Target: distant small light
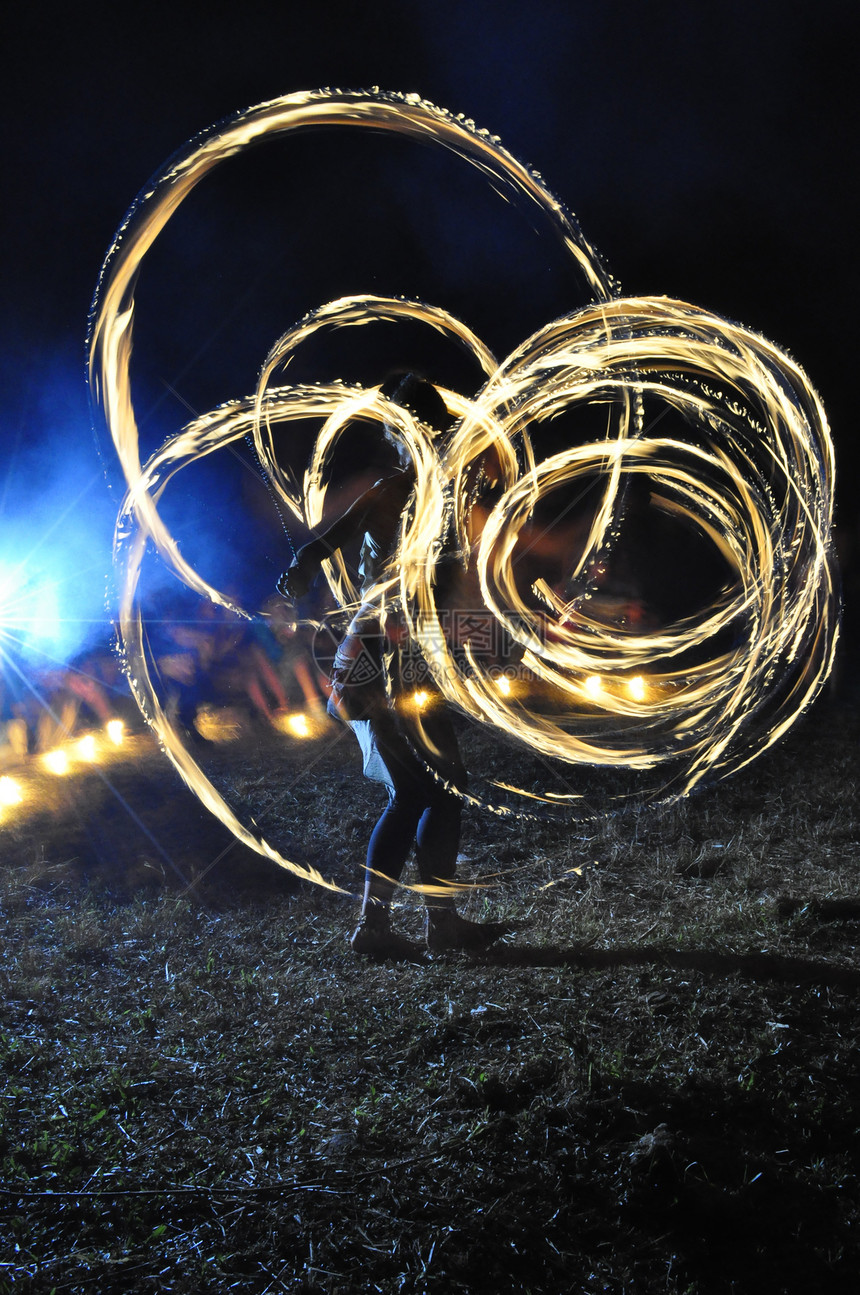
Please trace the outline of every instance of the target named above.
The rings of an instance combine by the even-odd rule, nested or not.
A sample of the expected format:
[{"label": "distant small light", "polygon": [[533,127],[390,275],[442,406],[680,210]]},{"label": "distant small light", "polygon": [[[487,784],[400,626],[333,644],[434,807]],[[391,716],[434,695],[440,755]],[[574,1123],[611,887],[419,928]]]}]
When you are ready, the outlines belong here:
[{"label": "distant small light", "polygon": [[645,700],[646,690],[644,679],[640,676],[636,676],[629,680],[628,689],[631,696],[635,701],[641,702]]},{"label": "distant small light", "polygon": [[310,730],[307,718],[302,712],[288,716],[287,725],[290,731],[297,737],[306,737],[310,736]]},{"label": "distant small light", "polygon": [[585,691],[590,697],[595,698],[600,695],[602,688],[602,681],[600,675],[591,675],[586,678],[584,685]]},{"label": "distant small light", "polygon": [[81,738],[78,742],[76,747],[79,758],[90,762],[95,761],[97,754],[96,743],[94,735],[88,734]]},{"label": "distant small light", "polygon": [[43,757],[43,762],[50,772],[58,775],[62,775],[68,772],[69,766],[69,762],[68,757],[65,751],[57,749],[46,753]]},{"label": "distant small light", "polygon": [[109,739],[113,744],[117,746],[121,745],[124,739],[124,725],[123,720],[115,719],[108,722],[106,729]]},{"label": "distant small light", "polygon": [[22,803],[23,797],[19,783],[14,779],[8,776],[4,776],[0,778],[0,804],[10,806]]},{"label": "distant small light", "polygon": [[430,695],[425,691],[416,691],[413,695],[413,699],[415,704],[418,709],[422,709],[426,705]]},{"label": "distant small light", "polygon": [[497,681],[497,686],[500,692],[505,696],[511,695],[511,686],[510,682],[506,676],[503,675],[498,677]]}]

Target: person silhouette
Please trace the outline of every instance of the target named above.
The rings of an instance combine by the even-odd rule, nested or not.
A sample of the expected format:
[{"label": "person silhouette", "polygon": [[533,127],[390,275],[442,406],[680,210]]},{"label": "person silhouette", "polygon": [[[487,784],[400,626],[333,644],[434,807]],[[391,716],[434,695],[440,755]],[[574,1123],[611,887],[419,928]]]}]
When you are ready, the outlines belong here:
[{"label": "person silhouette", "polygon": [[[389,572],[396,553],[401,522],[415,485],[414,465],[398,439],[385,432],[397,458],[391,469],[364,492],[340,518],[300,549],[278,588],[293,600],[304,597],[323,560],[351,541],[360,540],[361,602],[337,651],[332,668],[330,709],[349,724],[361,747],[364,775],[386,786],[388,801],[371,834],[365,864],[365,883],[359,923],[350,940],[354,952],[378,959],[415,959],[422,947],[391,930],[391,901],[413,845],[426,908],[426,946],[430,952],[483,949],[509,931],[503,922],[472,922],[456,912],[454,886],[467,774],[461,758],[452,717],[432,679],[421,685],[420,723],[414,693],[404,687],[396,662],[404,646],[402,624],[390,608],[382,615],[377,601],[365,601],[366,595]],[[411,372],[383,382],[380,391],[440,434],[451,424],[446,404],[433,384]],[[387,671],[391,689],[386,691],[384,658],[395,662]]]}]

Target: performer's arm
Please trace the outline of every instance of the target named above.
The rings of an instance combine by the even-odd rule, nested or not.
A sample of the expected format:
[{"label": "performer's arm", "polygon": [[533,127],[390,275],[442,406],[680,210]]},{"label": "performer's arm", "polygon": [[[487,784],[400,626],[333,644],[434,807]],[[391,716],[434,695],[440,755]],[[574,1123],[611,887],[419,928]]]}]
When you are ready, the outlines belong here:
[{"label": "performer's arm", "polygon": [[403,503],[412,487],[405,475],[379,480],[356,500],[347,511],[323,532],[299,550],[294,561],[279,582],[278,588],[294,600],[305,595],[323,560],[332,556],[334,552],[368,529],[368,524],[394,486],[404,495]]}]

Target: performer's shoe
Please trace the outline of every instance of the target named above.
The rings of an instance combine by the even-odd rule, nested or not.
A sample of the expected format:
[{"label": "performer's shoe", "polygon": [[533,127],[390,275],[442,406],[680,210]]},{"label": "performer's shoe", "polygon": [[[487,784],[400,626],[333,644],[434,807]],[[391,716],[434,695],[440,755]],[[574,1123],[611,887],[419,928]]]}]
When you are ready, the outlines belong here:
[{"label": "performer's shoe", "polygon": [[351,937],[350,943],[353,951],[374,961],[403,961],[420,962],[424,960],[424,950],[421,945],[393,932],[387,922],[380,922],[364,917]]},{"label": "performer's shoe", "polygon": [[503,922],[477,923],[464,918],[453,909],[427,910],[426,940],[428,951],[434,953],[457,950],[476,952],[482,951],[497,940],[510,933],[512,926]]}]

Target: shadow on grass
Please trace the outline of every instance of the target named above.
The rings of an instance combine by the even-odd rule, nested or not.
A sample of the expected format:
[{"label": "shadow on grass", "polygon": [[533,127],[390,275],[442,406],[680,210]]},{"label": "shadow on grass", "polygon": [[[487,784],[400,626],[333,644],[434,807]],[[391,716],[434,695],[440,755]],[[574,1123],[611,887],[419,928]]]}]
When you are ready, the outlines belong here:
[{"label": "shadow on grass", "polygon": [[656,947],[617,947],[608,949],[549,946],[501,946],[487,951],[483,960],[494,965],[516,967],[573,967],[589,969],[652,966],[721,976],[740,975],[755,980],[768,980],[794,984],[814,984],[860,989],[860,970],[810,959],[757,952],[743,954],[723,953],[706,950],[675,950]]}]

